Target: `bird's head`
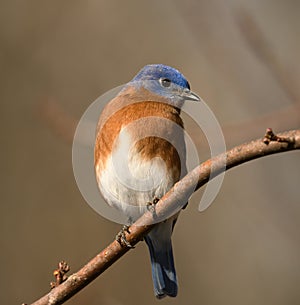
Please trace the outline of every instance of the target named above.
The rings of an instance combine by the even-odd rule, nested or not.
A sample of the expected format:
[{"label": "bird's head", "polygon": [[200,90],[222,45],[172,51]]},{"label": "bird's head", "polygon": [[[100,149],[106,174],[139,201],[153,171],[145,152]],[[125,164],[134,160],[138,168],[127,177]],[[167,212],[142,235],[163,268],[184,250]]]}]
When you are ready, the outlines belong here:
[{"label": "bird's head", "polygon": [[138,87],[142,87],[152,92],[169,100],[177,107],[181,108],[185,100],[201,101],[200,97],[191,91],[189,83],[185,77],[177,70],[171,67],[165,65],[159,64],[153,64],[151,65],[147,65],[140,70],[140,71],[133,79],[129,84]]}]

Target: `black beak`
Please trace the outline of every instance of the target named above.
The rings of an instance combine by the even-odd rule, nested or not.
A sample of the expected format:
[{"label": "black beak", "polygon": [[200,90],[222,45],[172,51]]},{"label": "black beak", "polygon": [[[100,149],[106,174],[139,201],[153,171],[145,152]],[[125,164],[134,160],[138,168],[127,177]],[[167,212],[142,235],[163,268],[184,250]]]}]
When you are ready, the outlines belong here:
[{"label": "black beak", "polygon": [[201,101],[201,98],[196,94],[190,90],[188,89],[184,89],[183,93],[182,91],[182,96],[185,100],[200,101]]}]

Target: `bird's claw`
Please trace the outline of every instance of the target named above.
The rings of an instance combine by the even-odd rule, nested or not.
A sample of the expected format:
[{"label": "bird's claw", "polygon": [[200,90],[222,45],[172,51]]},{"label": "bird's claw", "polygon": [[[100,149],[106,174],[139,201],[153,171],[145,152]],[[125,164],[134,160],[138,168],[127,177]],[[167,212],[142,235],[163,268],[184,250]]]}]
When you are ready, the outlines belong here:
[{"label": "bird's claw", "polygon": [[159,199],[160,198],[155,197],[152,202],[147,202],[147,210],[152,212],[153,214],[155,211],[155,205],[158,203]]},{"label": "bird's claw", "polygon": [[116,236],[116,239],[121,246],[125,246],[129,248],[134,248],[134,246],[130,244],[131,243],[126,240],[126,232],[130,234],[129,227],[130,226],[124,225],[120,231]]}]

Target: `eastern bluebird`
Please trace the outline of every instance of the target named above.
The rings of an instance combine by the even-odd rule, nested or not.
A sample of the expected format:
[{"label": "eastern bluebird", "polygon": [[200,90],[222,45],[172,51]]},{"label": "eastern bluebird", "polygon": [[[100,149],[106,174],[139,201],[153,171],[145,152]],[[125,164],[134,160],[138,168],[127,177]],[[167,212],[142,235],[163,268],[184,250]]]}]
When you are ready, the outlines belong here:
[{"label": "eastern bluebird", "polygon": [[[187,173],[186,164],[186,151],[184,138],[183,123],[180,116],[180,112],[185,100],[200,101],[199,97],[190,90],[190,85],[184,76],[174,68],[160,64],[146,65],[130,82],[126,84],[119,94],[106,105],[100,117],[97,129],[95,148],[95,169],[98,186],[108,204],[116,208],[128,217],[129,224],[135,221],[149,206],[149,201],[155,207],[155,202],[171,189],[178,180]],[[155,297],[160,298],[167,296],[176,297],[178,289],[173,257],[171,239],[172,232],[178,215],[178,213],[156,225],[153,229],[145,238],[150,252]]]}]

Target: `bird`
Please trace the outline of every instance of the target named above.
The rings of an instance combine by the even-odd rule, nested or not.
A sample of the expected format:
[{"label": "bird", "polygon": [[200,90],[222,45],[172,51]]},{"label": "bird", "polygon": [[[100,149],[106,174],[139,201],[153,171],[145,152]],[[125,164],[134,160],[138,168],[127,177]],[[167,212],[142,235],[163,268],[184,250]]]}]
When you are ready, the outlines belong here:
[{"label": "bird", "polygon": [[[150,64],[143,67],[132,80],[125,84],[123,88],[113,99],[108,102],[100,115],[96,132],[94,152],[94,159],[95,173],[98,187],[107,203],[122,213],[128,220],[128,224],[131,224],[141,216],[151,205],[155,207],[155,203],[174,186],[177,181],[187,173],[186,162],[186,152],[183,121],[180,115],[182,106],[186,100],[200,101],[200,97],[190,89],[190,85],[186,78],[175,68],[161,64]],[[157,224],[144,238],[149,249],[155,297],[160,299],[166,296],[177,297],[178,287],[172,248],[171,237],[179,212],[169,218]]]}]

